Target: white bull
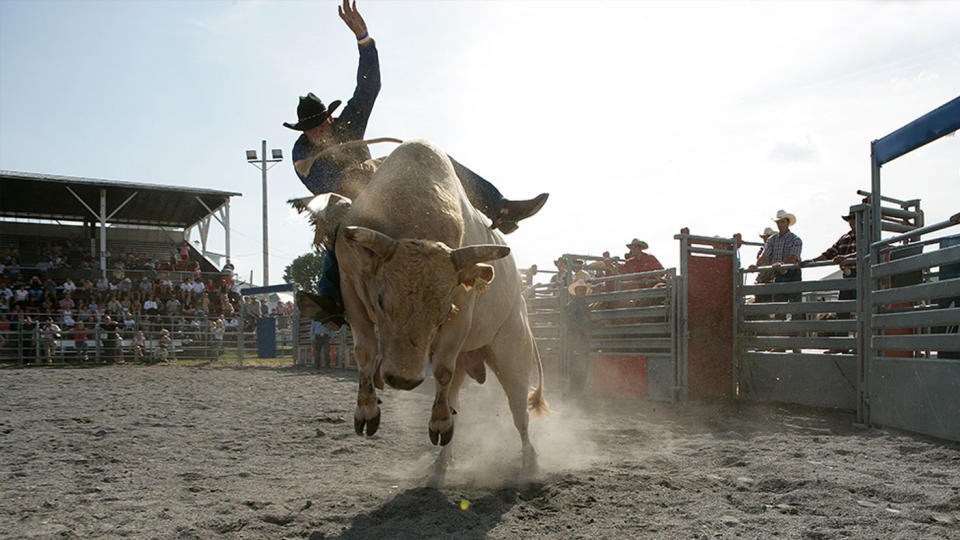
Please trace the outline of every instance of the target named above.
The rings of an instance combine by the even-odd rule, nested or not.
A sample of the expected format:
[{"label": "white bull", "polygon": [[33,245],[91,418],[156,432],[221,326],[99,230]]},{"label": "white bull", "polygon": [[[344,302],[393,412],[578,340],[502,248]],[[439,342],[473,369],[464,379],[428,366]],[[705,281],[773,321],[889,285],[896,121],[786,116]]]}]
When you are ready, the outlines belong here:
[{"label": "white bull", "polygon": [[[519,276],[514,261],[500,234],[490,230],[484,217],[470,204],[446,154],[428,143],[416,140],[397,147],[376,171],[372,179],[342,219],[336,245],[346,317],[354,334],[359,383],[355,423],[356,433],[376,433],[381,417],[375,386],[379,369],[385,382],[395,388],[409,390],[421,384],[429,361],[437,387],[428,430],[432,443],[446,445],[452,439],[459,389],[467,373],[482,383],[485,378],[485,363],[496,375],[507,396],[512,416],[521,438],[524,466],[535,467],[535,453],[528,436],[528,408],[538,413],[548,410],[543,395],[543,369],[527,319]],[[528,394],[528,378],[532,361],[538,366],[538,386]],[[383,363],[375,365],[378,346],[376,328],[379,332]]]}]

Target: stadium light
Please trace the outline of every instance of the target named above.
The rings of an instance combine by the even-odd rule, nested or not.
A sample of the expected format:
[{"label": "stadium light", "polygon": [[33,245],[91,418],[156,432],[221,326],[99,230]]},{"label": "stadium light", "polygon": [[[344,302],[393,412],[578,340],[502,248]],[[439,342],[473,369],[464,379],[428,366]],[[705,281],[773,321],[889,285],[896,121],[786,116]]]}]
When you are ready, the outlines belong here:
[{"label": "stadium light", "polygon": [[282,161],[282,151],[279,149],[272,149],[271,154],[273,159],[267,159],[267,151],[266,140],[262,140],[262,145],[261,158],[257,159],[257,150],[247,150],[246,155],[247,161],[261,170],[262,174],[262,219],[263,237],[262,241],[263,253],[263,286],[269,285],[268,240],[267,181],[267,170],[278,162]]}]

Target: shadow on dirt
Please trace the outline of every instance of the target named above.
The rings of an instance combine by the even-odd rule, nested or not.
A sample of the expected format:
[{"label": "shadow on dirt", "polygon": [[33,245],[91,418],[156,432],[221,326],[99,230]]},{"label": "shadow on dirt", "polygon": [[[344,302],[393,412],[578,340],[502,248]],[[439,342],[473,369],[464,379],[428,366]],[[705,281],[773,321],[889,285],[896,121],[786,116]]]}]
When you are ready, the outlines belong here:
[{"label": "shadow on dirt", "polygon": [[[518,501],[518,490],[514,488],[504,488],[485,495],[461,507],[463,499],[429,488],[418,487],[404,491],[371,512],[359,515],[352,519],[349,528],[339,535],[330,538],[347,539],[390,538],[399,539],[439,538],[485,538],[490,531],[502,521],[503,517]],[[310,538],[323,537],[316,534]]]}]

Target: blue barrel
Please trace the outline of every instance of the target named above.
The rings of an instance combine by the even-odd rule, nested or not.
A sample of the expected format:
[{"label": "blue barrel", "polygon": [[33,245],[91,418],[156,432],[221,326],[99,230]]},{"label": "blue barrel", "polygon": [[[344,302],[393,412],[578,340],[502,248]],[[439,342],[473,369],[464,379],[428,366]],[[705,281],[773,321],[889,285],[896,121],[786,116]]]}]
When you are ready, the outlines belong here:
[{"label": "blue barrel", "polygon": [[258,319],[256,334],[258,358],[275,358],[277,354],[276,337],[276,318],[265,318]]}]

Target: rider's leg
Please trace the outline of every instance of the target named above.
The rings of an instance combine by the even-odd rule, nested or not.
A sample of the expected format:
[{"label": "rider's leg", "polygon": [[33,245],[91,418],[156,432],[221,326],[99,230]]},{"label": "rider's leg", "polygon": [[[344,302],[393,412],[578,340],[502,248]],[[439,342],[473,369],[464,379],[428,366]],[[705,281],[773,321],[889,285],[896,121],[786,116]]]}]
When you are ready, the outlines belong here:
[{"label": "rider's leg", "polygon": [[296,304],[302,315],[320,322],[329,327],[335,329],[344,323],[344,308],[340,289],[339,270],[333,243],[332,241],[325,254],[317,289],[317,294],[312,294],[301,291],[295,296]]},{"label": "rider's leg", "polygon": [[508,234],[517,229],[517,222],[537,213],[546,201],[548,194],[544,193],[532,199],[519,201],[506,200],[498,189],[488,181],[450,157],[454,169],[462,184],[470,202],[479,210],[492,221],[491,228],[499,228],[504,234]]}]

